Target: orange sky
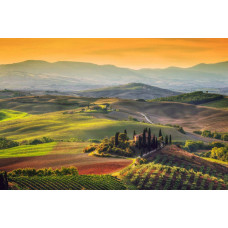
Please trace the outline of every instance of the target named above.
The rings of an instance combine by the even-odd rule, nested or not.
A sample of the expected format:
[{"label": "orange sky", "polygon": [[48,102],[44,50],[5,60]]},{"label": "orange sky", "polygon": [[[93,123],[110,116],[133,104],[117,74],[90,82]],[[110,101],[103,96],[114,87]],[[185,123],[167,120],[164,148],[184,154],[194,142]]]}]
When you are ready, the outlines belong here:
[{"label": "orange sky", "polygon": [[70,39],[48,39],[0,39],[0,64],[10,63],[33,59],[34,60],[44,60],[52,62],[59,61],[71,61],[90,62],[100,64],[111,64],[124,67],[139,68],[162,68],[172,66],[188,67],[200,63],[213,63],[223,61],[228,61],[228,39],[121,39]]}]

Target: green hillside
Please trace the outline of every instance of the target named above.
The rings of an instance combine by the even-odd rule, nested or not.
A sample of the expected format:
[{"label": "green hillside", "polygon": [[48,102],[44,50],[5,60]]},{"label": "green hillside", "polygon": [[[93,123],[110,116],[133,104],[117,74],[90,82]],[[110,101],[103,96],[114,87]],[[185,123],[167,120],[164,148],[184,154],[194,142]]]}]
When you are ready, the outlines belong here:
[{"label": "green hillside", "polygon": [[202,104],[203,106],[210,107],[219,108],[223,108],[227,109],[228,107],[228,97],[224,97],[224,98],[217,100]]},{"label": "green hillside", "polygon": [[0,123],[1,121],[5,121],[12,120],[22,118],[28,116],[28,113],[24,112],[17,111],[4,109],[0,109]]},{"label": "green hillside", "polygon": [[45,155],[52,151],[53,148],[56,144],[56,142],[50,142],[52,143],[48,143],[36,145],[24,145],[11,148],[7,149],[4,149],[0,150],[0,158],[20,157],[24,157],[39,156]]},{"label": "green hillside", "polygon": [[152,100],[153,101],[166,101],[177,102],[193,104],[202,104],[207,102],[216,101],[224,98],[224,96],[222,95],[217,94],[205,93],[201,91],[196,91],[198,92],[187,93],[175,96],[160,98]]},{"label": "green hillside", "polygon": [[158,134],[160,127],[165,134],[172,134],[173,140],[186,140],[187,136],[179,132],[174,128],[166,126],[154,125],[140,122],[132,121],[118,121],[102,118],[96,118],[85,113],[67,112],[54,112],[50,113],[38,115],[32,115],[26,118],[11,120],[6,122],[2,122],[0,129],[0,134],[2,137],[6,137],[10,139],[22,141],[23,140],[29,140],[44,137],[44,136],[59,140],[68,140],[72,138],[76,140],[101,139],[107,136],[109,137],[113,136],[117,132],[123,132],[126,128],[130,138],[133,134],[133,131],[140,132],[146,127],[150,127],[153,134]]}]

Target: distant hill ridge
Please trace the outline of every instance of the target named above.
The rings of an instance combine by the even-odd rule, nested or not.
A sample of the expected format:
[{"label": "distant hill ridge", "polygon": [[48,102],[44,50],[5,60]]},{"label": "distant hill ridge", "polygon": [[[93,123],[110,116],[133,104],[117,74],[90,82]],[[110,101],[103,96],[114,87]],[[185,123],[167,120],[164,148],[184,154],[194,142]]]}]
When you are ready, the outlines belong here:
[{"label": "distant hill ridge", "polygon": [[224,62],[213,64],[201,64],[188,68],[171,67],[163,69],[143,69],[137,70],[119,67],[112,65],[99,65],[91,63],[81,62],[60,61],[52,63],[40,60],[28,60],[26,61],[17,63],[0,65],[0,78],[1,82],[0,86],[0,90],[8,89],[17,90],[40,90],[77,91],[113,86],[123,85],[129,83],[142,83],[162,88],[184,92],[194,90],[199,90],[202,88],[221,88],[228,87],[228,62]]},{"label": "distant hill ridge", "polygon": [[180,94],[180,93],[165,89],[163,89],[153,86],[148,85],[141,83],[128,83],[130,84],[123,85],[104,88],[100,89],[90,90],[84,91],[77,93],[79,96],[90,97],[98,98],[99,97],[113,97],[129,99],[152,99],[162,97],[172,96]]}]

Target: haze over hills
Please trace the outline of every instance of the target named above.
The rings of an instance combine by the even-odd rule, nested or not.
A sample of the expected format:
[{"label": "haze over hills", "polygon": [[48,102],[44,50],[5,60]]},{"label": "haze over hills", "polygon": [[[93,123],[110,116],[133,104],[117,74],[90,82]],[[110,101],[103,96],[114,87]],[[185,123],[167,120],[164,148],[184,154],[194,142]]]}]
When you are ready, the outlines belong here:
[{"label": "haze over hills", "polygon": [[102,97],[114,97],[128,99],[151,99],[163,97],[172,96],[180,94],[180,93],[169,90],[147,85],[146,84],[138,83],[129,83],[129,84],[118,86],[104,88],[84,91],[77,93],[78,95],[86,97],[93,97],[97,98]]},{"label": "haze over hills", "polygon": [[112,86],[123,85],[129,83],[144,83],[150,85],[173,90],[186,92],[184,91],[198,90],[202,88],[223,88],[228,87],[228,62],[213,64],[201,64],[188,68],[184,68],[172,67],[164,69],[147,69],[135,70],[127,68],[122,68],[111,65],[98,65],[90,63],[72,62],[63,61],[51,63],[45,61],[31,60],[12,64],[0,65],[0,89],[27,90],[41,90],[76,91],[107,87]]}]

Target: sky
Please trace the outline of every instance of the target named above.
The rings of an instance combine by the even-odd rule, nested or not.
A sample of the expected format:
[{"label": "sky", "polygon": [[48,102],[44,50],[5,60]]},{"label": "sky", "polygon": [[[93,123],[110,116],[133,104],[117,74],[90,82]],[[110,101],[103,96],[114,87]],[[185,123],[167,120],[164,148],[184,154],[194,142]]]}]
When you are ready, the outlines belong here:
[{"label": "sky", "polygon": [[30,38],[24,39],[20,38],[6,39],[0,38],[0,64],[5,64],[19,62],[27,60],[43,60],[51,62],[62,61],[68,61],[89,62],[103,65],[104,64],[110,64],[122,67],[127,67],[135,69],[146,68],[164,68],[172,66],[183,67],[189,67],[201,63],[213,63],[225,61],[228,61],[228,39],[208,39],[200,38],[180,39],[150,38],[152,39],[118,38],[120,39],[112,38],[109,39],[105,38],[77,38],[73,39],[43,38]]}]

